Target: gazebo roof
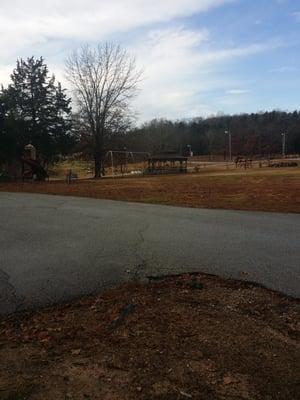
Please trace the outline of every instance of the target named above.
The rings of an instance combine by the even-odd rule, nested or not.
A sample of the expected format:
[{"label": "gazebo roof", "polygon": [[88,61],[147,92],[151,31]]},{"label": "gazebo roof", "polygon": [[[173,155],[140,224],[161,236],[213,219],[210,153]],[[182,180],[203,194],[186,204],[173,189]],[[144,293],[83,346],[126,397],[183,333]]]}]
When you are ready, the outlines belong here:
[{"label": "gazebo roof", "polygon": [[161,154],[154,155],[148,158],[148,161],[154,162],[159,161],[187,161],[188,157],[183,156],[179,154],[173,153],[159,153]]}]

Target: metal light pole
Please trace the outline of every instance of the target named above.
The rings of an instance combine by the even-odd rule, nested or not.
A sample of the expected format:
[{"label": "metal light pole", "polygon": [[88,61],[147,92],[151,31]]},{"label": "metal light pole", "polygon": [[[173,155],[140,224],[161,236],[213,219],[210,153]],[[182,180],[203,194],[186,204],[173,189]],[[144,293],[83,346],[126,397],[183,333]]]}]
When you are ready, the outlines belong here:
[{"label": "metal light pole", "polygon": [[191,145],[187,145],[188,153],[188,154],[191,158]]},{"label": "metal light pole", "polygon": [[282,157],[285,158],[286,148],[286,134],[285,132],[281,134],[282,138]]},{"label": "metal light pole", "polygon": [[228,134],[229,142],[229,159],[231,163],[232,160],[232,141],[231,132],[229,130],[225,130],[225,134]]}]

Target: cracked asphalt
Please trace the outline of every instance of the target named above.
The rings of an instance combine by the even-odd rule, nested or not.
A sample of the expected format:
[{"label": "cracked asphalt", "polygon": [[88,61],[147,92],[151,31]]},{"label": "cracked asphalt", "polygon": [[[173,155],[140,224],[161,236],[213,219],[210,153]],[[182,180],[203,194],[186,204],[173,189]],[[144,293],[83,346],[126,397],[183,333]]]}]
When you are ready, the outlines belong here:
[{"label": "cracked asphalt", "polygon": [[294,297],[300,297],[300,215],[216,210],[194,209],[103,200],[32,194],[0,193],[0,313],[5,314],[28,308],[33,308],[65,301],[81,295],[94,293],[112,285],[133,278],[143,278],[149,275],[154,275],[198,271],[256,282]]}]

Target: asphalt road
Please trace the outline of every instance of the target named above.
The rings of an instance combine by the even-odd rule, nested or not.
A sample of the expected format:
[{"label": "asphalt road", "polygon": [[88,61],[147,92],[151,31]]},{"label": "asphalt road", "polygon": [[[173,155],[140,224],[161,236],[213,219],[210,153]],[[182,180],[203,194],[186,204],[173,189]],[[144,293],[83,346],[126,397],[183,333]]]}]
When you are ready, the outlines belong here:
[{"label": "asphalt road", "polygon": [[79,198],[25,194],[0,193],[0,313],[4,313],[64,301],[83,294],[93,293],[113,284],[134,277],[162,274],[197,271],[207,272],[223,276],[254,281],[292,296],[300,297],[300,215],[251,212],[194,209]]}]

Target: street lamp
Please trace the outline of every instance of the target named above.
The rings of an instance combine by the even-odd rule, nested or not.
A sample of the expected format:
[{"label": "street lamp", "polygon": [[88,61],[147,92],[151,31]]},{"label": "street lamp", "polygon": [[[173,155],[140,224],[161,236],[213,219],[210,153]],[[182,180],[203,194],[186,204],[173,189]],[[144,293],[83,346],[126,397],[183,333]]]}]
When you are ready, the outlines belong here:
[{"label": "street lamp", "polygon": [[286,132],[284,132],[281,134],[282,138],[282,157],[285,158],[286,146]]},{"label": "street lamp", "polygon": [[229,159],[231,163],[232,160],[232,143],[231,132],[229,130],[225,130],[225,135],[229,134],[228,135],[229,139]]}]

